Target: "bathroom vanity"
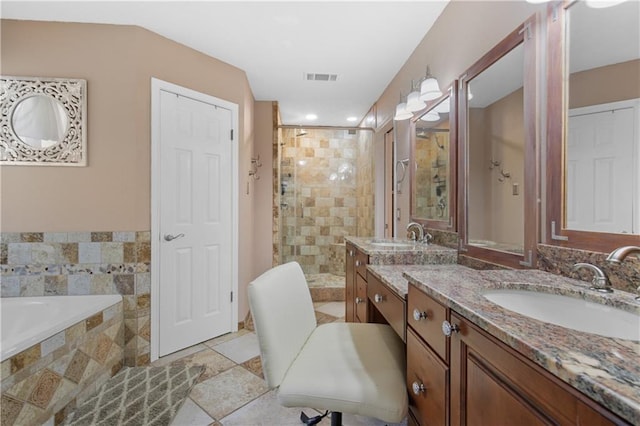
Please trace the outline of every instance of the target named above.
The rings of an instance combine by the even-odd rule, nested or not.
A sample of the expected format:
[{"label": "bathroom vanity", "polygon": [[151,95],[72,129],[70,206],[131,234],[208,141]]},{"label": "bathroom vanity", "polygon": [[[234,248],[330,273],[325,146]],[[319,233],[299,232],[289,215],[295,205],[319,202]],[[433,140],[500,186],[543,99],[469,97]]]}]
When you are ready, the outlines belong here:
[{"label": "bathroom vanity", "polygon": [[[474,271],[461,265],[420,271],[407,271],[404,276],[408,279],[407,384],[414,424],[513,424],[557,424],[576,425],[639,424],[640,401],[637,383],[640,378],[639,342],[615,339],[568,329],[520,315],[490,302],[483,296],[488,289],[535,286],[535,291],[572,292],[589,291],[581,282],[538,271]],[[633,302],[631,296],[620,293],[609,301],[612,306]]]},{"label": "bathroom vanity", "polygon": [[[407,344],[407,388],[410,404],[409,424],[419,425],[506,424],[547,424],[584,425],[640,424],[640,342],[603,336],[570,329],[528,317],[501,307],[483,297],[489,289],[515,288],[591,297],[586,283],[536,270],[502,270],[480,271],[453,264],[370,264],[357,279],[367,287],[366,310],[368,322],[387,322]],[[640,312],[640,307],[627,292],[604,296],[606,304]],[[372,256],[359,245],[351,245],[363,255]]]},{"label": "bathroom vanity", "polygon": [[[404,297],[395,299],[392,293],[388,295],[383,303],[383,295],[378,293],[386,290],[378,283],[373,284],[372,290],[369,289],[367,267],[369,265],[454,264],[457,260],[457,250],[436,245],[429,245],[403,240],[381,239],[354,237],[345,237],[346,245],[345,320],[349,322],[381,322],[383,317],[378,309],[388,312],[388,307],[396,312],[396,317],[401,311],[404,316],[405,308],[398,305]],[[391,322],[396,323],[398,328],[403,328],[395,317]],[[376,303],[376,293],[379,297]]]}]

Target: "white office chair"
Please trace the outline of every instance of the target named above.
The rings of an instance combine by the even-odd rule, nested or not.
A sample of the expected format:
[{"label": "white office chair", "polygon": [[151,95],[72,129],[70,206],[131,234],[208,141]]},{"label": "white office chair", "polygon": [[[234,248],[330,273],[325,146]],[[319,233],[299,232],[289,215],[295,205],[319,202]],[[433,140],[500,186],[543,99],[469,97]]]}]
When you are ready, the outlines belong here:
[{"label": "white office chair", "polygon": [[405,351],[401,338],[386,324],[329,323],[317,326],[313,304],[304,274],[297,263],[292,262],[272,268],[249,284],[249,301],[259,342],[263,372],[269,388],[279,388],[277,394],[280,404],[287,407],[307,407],[331,411],[331,426],[341,426],[342,412],[376,418],[388,422],[401,422],[407,414],[408,399],[405,384]]}]

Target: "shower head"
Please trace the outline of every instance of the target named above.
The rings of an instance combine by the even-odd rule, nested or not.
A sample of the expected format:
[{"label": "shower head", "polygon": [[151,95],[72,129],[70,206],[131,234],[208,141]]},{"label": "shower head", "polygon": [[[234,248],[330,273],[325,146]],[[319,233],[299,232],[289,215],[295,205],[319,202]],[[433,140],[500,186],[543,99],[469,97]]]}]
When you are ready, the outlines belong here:
[{"label": "shower head", "polygon": [[307,135],[307,131],[303,129],[299,129],[301,130],[296,134],[296,137],[298,137],[302,136]]}]

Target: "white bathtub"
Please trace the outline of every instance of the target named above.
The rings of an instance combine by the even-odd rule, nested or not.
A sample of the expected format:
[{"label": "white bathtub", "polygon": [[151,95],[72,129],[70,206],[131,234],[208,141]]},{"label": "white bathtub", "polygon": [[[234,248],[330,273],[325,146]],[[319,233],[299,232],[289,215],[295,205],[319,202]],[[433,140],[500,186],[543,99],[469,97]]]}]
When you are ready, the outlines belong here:
[{"label": "white bathtub", "polygon": [[85,319],[121,301],[123,296],[117,295],[89,295],[85,296],[16,297],[0,298],[1,336],[1,357],[2,361],[68,328],[76,323]]}]

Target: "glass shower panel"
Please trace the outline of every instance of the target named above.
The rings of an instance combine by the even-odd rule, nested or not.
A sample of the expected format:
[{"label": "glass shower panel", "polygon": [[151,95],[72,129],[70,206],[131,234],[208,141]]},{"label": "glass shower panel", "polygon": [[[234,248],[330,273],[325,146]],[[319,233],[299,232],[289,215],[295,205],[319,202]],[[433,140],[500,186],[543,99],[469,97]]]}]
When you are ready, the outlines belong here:
[{"label": "glass shower panel", "polygon": [[[281,242],[280,246],[281,262],[298,261],[307,275],[324,274],[344,275],[344,237],[358,235],[358,212],[365,212],[367,217],[372,215],[359,207],[361,180],[357,168],[372,161],[365,160],[371,149],[371,132],[325,129],[283,129],[280,145],[280,206]],[[364,170],[373,170],[370,165]],[[364,153],[365,161],[360,155]]]}]

